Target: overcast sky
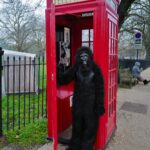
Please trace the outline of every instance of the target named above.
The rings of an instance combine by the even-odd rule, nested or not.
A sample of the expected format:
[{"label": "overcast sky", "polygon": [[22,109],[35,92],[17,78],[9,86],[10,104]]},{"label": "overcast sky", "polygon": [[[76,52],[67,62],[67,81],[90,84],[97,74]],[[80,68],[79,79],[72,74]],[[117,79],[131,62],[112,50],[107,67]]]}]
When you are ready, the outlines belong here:
[{"label": "overcast sky", "polygon": [[45,14],[46,0],[22,0],[23,2],[27,3],[32,6],[33,6],[40,1],[41,1],[41,3],[42,7],[35,12],[40,15],[44,15]]},{"label": "overcast sky", "polygon": [[41,1],[41,3],[44,7],[46,3],[46,0],[22,0],[23,2],[28,3],[31,5],[33,5],[40,1]]}]

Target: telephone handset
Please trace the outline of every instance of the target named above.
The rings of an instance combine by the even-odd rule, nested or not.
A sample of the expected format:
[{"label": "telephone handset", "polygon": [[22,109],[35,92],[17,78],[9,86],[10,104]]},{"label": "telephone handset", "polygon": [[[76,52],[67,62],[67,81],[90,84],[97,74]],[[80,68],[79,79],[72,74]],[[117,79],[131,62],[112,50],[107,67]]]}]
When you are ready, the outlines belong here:
[{"label": "telephone handset", "polygon": [[62,67],[64,71],[70,66],[70,29],[65,27],[58,27],[56,33],[57,31],[57,35],[56,39],[57,43],[56,42],[57,54],[57,65]]}]

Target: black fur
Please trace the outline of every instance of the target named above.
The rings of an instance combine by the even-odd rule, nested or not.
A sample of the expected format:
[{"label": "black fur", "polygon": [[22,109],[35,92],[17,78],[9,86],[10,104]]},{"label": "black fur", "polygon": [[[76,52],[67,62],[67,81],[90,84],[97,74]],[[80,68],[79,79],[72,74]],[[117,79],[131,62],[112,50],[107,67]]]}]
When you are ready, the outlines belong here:
[{"label": "black fur", "polygon": [[[93,61],[93,57],[92,53],[90,49],[86,47],[81,47],[77,52],[75,65],[68,70],[66,72],[62,73],[58,70],[57,76],[58,84],[61,85],[66,84],[72,81],[73,79],[75,82],[75,86],[73,98],[73,105],[72,110],[73,120],[72,137],[71,144],[69,149],[72,150],[93,150],[93,146],[95,141],[98,125],[98,122],[99,116],[103,115],[105,111],[104,106],[104,83],[102,74],[100,69]],[[80,58],[81,53],[85,52],[84,53],[86,52],[89,56],[87,67],[83,67]]]}]

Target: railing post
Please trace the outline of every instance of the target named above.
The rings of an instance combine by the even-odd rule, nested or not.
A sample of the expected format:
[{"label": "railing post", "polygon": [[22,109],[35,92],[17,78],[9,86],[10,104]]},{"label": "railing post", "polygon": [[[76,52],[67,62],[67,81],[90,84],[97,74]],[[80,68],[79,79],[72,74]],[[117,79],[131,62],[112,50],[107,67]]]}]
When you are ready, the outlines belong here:
[{"label": "railing post", "polygon": [[2,61],[2,57],[4,52],[0,46],[0,137],[4,136],[3,135],[2,126],[2,68],[3,70]]}]

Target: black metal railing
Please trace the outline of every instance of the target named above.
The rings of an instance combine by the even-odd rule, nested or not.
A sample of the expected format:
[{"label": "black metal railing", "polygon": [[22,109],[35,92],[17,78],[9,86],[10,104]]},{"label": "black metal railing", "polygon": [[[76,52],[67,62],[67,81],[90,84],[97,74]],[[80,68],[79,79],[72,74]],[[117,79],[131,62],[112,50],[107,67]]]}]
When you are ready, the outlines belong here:
[{"label": "black metal railing", "polygon": [[0,55],[0,60],[1,62],[0,67],[4,67],[3,68],[2,74],[0,71],[2,87],[1,88],[1,93],[2,95],[0,101],[0,109],[2,112],[2,116],[0,112],[0,134],[2,134],[1,130],[3,131],[7,131],[9,130],[18,128],[19,129],[27,124],[33,122],[37,119],[43,118],[46,117],[47,112],[46,111],[46,67],[45,58],[44,56],[40,57],[15,56],[9,55],[11,56],[5,56],[5,52],[3,56]]}]

